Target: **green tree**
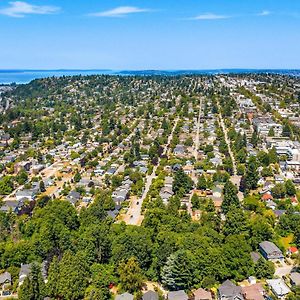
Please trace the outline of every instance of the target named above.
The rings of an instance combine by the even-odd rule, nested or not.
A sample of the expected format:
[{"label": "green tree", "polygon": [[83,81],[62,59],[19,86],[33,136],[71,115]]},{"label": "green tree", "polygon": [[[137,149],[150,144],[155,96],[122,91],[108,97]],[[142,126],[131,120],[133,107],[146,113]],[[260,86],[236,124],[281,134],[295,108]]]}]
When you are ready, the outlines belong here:
[{"label": "green tree", "polygon": [[294,183],[293,184],[292,179],[291,181],[290,179],[286,181],[285,184],[286,194],[289,196],[294,196],[296,193],[296,189]]},{"label": "green tree", "polygon": [[251,156],[247,164],[246,171],[244,179],[245,189],[249,191],[250,190],[255,189],[257,188],[257,184],[259,179],[259,175],[257,169],[257,164],[256,160],[254,156]]},{"label": "green tree", "polygon": [[197,188],[201,190],[205,190],[207,187],[207,183],[206,179],[204,175],[201,175],[198,180],[197,187]]},{"label": "green tree", "polygon": [[268,279],[272,278],[275,272],[275,268],[273,263],[269,261],[267,261],[263,258],[261,257],[257,262],[254,267],[255,275],[258,279]]},{"label": "green tree", "polygon": [[179,250],[170,256],[162,270],[161,276],[163,285],[171,290],[175,290],[188,289],[192,286],[194,277],[194,272],[193,259],[191,253],[187,251],[183,250]]},{"label": "green tree", "polygon": [[271,191],[272,191],[272,194],[274,198],[280,199],[285,197],[286,192],[285,185],[280,183],[277,184],[273,187]]},{"label": "green tree", "polygon": [[141,288],[143,284],[143,278],[141,270],[137,261],[136,258],[132,257],[125,263],[125,262],[120,263],[118,270],[118,272],[120,279],[120,283],[122,290],[130,292],[136,292],[141,289]]},{"label": "green tree", "polygon": [[222,204],[222,209],[224,213],[227,213],[229,210],[231,206],[238,207],[240,206],[240,203],[237,195],[238,191],[237,188],[231,181],[227,181],[224,187],[223,193],[224,197]]},{"label": "green tree", "polygon": [[43,300],[46,295],[45,283],[42,277],[41,270],[39,265],[35,263],[33,263],[31,267],[30,275],[26,277],[18,292],[18,299],[23,300]]},{"label": "green tree", "polygon": [[192,188],[193,186],[193,182],[191,178],[186,174],[184,172],[182,168],[175,173],[173,188],[173,192],[176,194],[180,194],[182,195],[189,192]]}]

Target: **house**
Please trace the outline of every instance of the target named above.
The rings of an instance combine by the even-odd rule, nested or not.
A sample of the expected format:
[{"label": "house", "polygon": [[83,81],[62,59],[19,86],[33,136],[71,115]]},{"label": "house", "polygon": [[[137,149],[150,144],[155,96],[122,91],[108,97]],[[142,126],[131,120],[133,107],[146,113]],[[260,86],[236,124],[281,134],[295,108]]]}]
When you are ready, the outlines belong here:
[{"label": "house", "polygon": [[135,297],[131,294],[126,292],[127,293],[120,294],[122,295],[117,295],[115,299],[116,300],[133,300],[134,298]]},{"label": "house", "polygon": [[158,300],[159,298],[158,293],[153,291],[148,291],[143,295],[142,300]]},{"label": "house", "polygon": [[0,211],[6,212],[10,212],[11,211],[15,213],[17,213],[19,205],[19,202],[18,201],[8,200],[9,201],[4,201],[2,207],[1,206]]},{"label": "house", "polygon": [[122,205],[120,204],[125,201],[127,199],[129,192],[130,191],[126,188],[123,188],[119,187],[118,189],[113,192],[112,197],[113,201],[118,205]]},{"label": "house", "polygon": [[21,190],[17,191],[16,196],[17,201],[19,201],[21,199],[25,198],[30,201],[33,201],[35,199],[36,193],[33,189],[23,189],[25,190]]},{"label": "house", "polygon": [[159,194],[162,199],[164,202],[168,202],[170,198],[174,195],[174,193],[170,187],[163,187],[160,192],[160,194]]},{"label": "house", "polygon": [[287,251],[288,256],[289,255],[298,254],[299,252],[297,247],[293,246],[291,247],[289,247]]},{"label": "house", "polygon": [[300,273],[296,272],[294,272],[290,274],[290,281],[293,286],[300,286]]},{"label": "house", "polygon": [[274,279],[266,280],[267,283],[270,288],[276,297],[280,299],[284,299],[285,296],[291,292],[291,291],[285,283],[283,279],[279,278],[281,279]]},{"label": "house", "polygon": [[218,299],[221,300],[243,300],[245,299],[242,293],[242,288],[239,286],[237,286],[229,280],[227,280],[219,287],[218,292]]},{"label": "house", "polygon": [[245,300],[263,300],[265,299],[264,296],[266,293],[263,287],[260,283],[257,283],[252,285],[243,287],[242,290]]},{"label": "house", "polygon": [[193,292],[194,298],[194,300],[211,300],[213,299],[212,296],[211,292],[209,292],[201,288],[197,289],[197,290]]},{"label": "house", "polygon": [[264,241],[259,244],[259,249],[264,258],[268,260],[283,260],[284,258],[284,256],[282,252],[274,243],[268,241]]},{"label": "house", "polygon": [[0,275],[0,296],[4,296],[3,293],[5,291],[11,286],[12,282],[11,274],[9,272],[5,272],[1,274]]},{"label": "house", "polygon": [[75,206],[75,204],[79,201],[80,197],[81,197],[79,192],[75,191],[71,191],[68,195],[66,199],[68,201],[73,205]]},{"label": "house", "polygon": [[273,195],[272,197],[271,193],[268,192],[264,194],[263,195],[261,198],[263,201],[268,201],[273,200]]},{"label": "house", "polygon": [[175,155],[182,156],[185,154],[185,149],[184,145],[179,145],[180,144],[176,145],[176,146],[173,152],[174,152]]},{"label": "house", "polygon": [[22,264],[21,267],[19,274],[19,285],[20,287],[23,283],[26,277],[30,274],[31,268],[31,264]]},{"label": "house", "polygon": [[173,185],[173,180],[174,182],[173,177],[168,176],[166,177],[165,178],[165,187],[168,187],[172,189]]},{"label": "house", "polygon": [[170,300],[188,300],[188,296],[185,292],[184,290],[180,290],[178,291],[173,291],[168,293],[167,299]]}]

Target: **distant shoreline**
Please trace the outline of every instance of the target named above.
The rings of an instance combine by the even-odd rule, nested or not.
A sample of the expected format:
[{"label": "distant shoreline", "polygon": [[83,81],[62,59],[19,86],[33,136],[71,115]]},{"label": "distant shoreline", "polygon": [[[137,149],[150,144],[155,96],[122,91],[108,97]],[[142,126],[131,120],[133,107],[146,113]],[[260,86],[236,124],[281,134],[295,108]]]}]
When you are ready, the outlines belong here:
[{"label": "distant shoreline", "polygon": [[0,69],[0,84],[10,84],[14,83],[19,84],[25,84],[35,79],[54,77],[84,75],[109,75],[132,76],[169,76],[192,75],[196,75],[239,74],[247,74],[256,73],[254,74],[265,73],[295,76],[300,76],[300,69],[242,69],[234,68],[232,69],[214,69],[192,70],[121,70],[99,69],[89,69],[85,70],[79,69],[68,69],[46,70],[13,69]]}]

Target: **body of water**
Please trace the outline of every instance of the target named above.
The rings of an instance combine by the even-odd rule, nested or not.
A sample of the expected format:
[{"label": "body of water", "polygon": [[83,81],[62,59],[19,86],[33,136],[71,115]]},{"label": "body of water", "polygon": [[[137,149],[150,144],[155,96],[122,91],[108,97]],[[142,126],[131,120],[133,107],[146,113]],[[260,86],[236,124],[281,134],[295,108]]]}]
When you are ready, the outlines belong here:
[{"label": "body of water", "polygon": [[222,69],[218,70],[174,70],[170,71],[166,70],[148,70],[134,71],[126,70],[122,71],[104,70],[0,70],[0,84],[9,84],[13,83],[22,84],[28,83],[33,80],[39,78],[68,76],[79,75],[118,75],[129,76],[138,75],[142,76],[157,75],[171,76],[180,75],[202,75],[229,74],[233,74],[266,73],[283,74],[296,76],[300,76],[300,70],[275,70],[239,69]]}]

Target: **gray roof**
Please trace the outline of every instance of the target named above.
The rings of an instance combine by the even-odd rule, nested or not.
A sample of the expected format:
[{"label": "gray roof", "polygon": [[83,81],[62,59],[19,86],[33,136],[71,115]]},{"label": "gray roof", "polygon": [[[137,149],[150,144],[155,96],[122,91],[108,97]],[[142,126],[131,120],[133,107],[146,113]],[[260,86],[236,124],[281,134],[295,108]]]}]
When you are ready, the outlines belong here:
[{"label": "gray roof", "polygon": [[269,254],[273,254],[275,252],[280,252],[278,253],[282,254],[281,250],[273,243],[268,241],[264,241],[260,243],[259,246],[263,249],[265,253]]},{"label": "gray roof", "polygon": [[168,294],[168,300],[188,300],[188,297],[184,290],[180,290],[178,291],[169,292]]},{"label": "gray roof", "polygon": [[5,273],[0,274],[0,284],[9,283],[11,283],[11,274],[9,272],[5,272]]},{"label": "gray roof", "polygon": [[300,283],[300,273],[296,272],[294,272],[290,274],[291,282],[292,280],[293,284],[298,285],[299,287]]},{"label": "gray roof", "polygon": [[251,252],[250,254],[253,261],[255,264],[261,257],[261,255],[257,252]]},{"label": "gray roof", "polygon": [[226,280],[219,288],[218,290],[220,297],[226,297],[226,299],[231,300],[236,300],[240,299],[243,300],[244,298],[242,294],[242,288],[239,286],[237,286],[229,280]]},{"label": "gray roof", "polygon": [[143,295],[142,299],[145,300],[157,300],[159,299],[158,294],[157,292],[152,291],[148,291]]},{"label": "gray roof", "polygon": [[30,274],[31,268],[31,264],[23,264],[25,265],[21,265],[21,268],[19,274],[19,284],[23,282],[26,277]]},{"label": "gray roof", "polygon": [[133,300],[134,298],[134,296],[133,295],[126,292],[126,293],[119,295],[116,296],[115,300]]}]

